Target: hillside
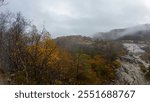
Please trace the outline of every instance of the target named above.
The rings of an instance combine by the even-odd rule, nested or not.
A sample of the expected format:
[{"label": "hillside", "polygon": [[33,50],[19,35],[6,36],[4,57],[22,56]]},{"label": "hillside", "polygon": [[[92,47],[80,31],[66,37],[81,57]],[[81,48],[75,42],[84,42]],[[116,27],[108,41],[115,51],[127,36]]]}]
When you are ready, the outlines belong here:
[{"label": "hillside", "polygon": [[[75,49],[80,48],[83,52],[81,53],[85,53],[90,55],[90,56],[94,54],[103,55],[105,56],[105,60],[109,61],[112,57],[113,56],[118,56],[114,58],[116,59],[114,60],[118,60],[121,65],[120,68],[116,69],[117,70],[112,73],[116,73],[112,76],[116,77],[112,79],[111,84],[126,85],[145,85],[150,84],[150,83],[146,78],[146,77],[150,71],[149,70],[149,62],[145,60],[143,60],[142,56],[149,52],[148,47],[148,43],[143,45],[141,44],[131,42],[125,43],[121,41],[124,40],[134,40],[138,41],[145,40],[149,40],[150,38],[150,34],[149,25],[143,25],[140,29],[139,26],[126,29],[116,29],[109,32],[103,33],[95,38],[96,37],[92,38],[83,36],[76,35],[78,36],[70,36],[60,37],[55,39],[56,43],[63,48],[67,49],[67,50],[72,52]],[[124,52],[125,49],[127,52],[123,54],[119,54],[120,52]],[[133,28],[139,28],[137,29],[133,31]],[[95,45],[98,41],[98,45],[95,46]],[[108,39],[104,39],[105,36]],[[111,43],[111,44],[109,43],[110,41]],[[93,53],[88,53],[91,52]],[[124,46],[124,50],[123,48]]]},{"label": "hillside", "polygon": [[114,40],[121,37],[122,36],[124,35],[122,33],[126,30],[124,29],[114,29],[108,32],[100,32],[96,34],[93,35],[94,40],[95,39],[106,40]]},{"label": "hillside", "polygon": [[139,41],[144,40],[150,40],[150,30],[145,30],[147,31],[139,31],[135,33],[134,33],[131,35],[126,35],[122,37],[119,38],[119,40],[132,40],[136,41],[141,40]]},{"label": "hillside", "polygon": [[59,37],[55,39],[53,39],[57,42],[55,43],[64,44],[62,43],[71,44],[87,44],[87,45],[92,43],[93,39],[89,37],[78,35],[75,35],[71,36],[65,36]]},{"label": "hillside", "polygon": [[110,40],[118,40],[116,39],[123,40],[149,40],[150,38],[150,24],[145,24],[143,25],[139,25],[135,26],[122,29],[114,29],[108,32],[98,33],[93,36],[93,37],[97,39]]},{"label": "hillside", "polygon": [[150,82],[145,78],[146,72],[147,74],[149,70],[149,66],[150,64],[141,59],[141,56],[146,52],[141,48],[144,47],[138,44],[128,43],[124,43],[124,47],[128,50],[128,54],[124,56],[121,56],[119,60],[121,64],[121,69],[120,67],[117,71],[117,76],[118,76],[116,80],[115,84],[122,85],[145,85],[150,84]]},{"label": "hillside", "polygon": [[73,36],[65,36],[59,37],[55,39],[54,40],[59,47],[66,49],[70,51],[76,50],[77,49],[81,47],[84,48],[82,47],[90,49],[91,45],[91,43],[92,45],[94,40],[92,38],[84,36],[79,35],[75,35]]}]

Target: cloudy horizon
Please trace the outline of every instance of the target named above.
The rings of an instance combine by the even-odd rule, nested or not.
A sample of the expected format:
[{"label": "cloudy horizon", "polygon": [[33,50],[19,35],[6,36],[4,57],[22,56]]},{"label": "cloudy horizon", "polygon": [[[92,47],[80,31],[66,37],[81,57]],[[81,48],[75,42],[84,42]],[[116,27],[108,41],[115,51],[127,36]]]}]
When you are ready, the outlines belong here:
[{"label": "cloudy horizon", "polygon": [[36,26],[41,27],[44,25],[48,31],[52,34],[52,37],[62,36],[66,35],[77,34],[89,36],[95,33],[103,31],[108,31],[115,28],[123,28],[137,25],[142,24],[150,23],[150,1],[148,0],[81,0],[29,0],[6,0],[8,1],[8,5],[2,7],[2,9],[16,13],[17,12],[21,12],[25,17],[33,22],[33,24],[38,25]]}]

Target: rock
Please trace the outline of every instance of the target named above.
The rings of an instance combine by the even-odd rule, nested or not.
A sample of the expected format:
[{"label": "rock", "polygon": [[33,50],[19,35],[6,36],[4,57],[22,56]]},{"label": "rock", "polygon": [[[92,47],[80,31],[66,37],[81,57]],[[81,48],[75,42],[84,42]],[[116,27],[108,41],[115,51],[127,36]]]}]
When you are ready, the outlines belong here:
[{"label": "rock", "polygon": [[149,66],[149,63],[147,63],[140,58],[141,54],[145,52],[139,48],[141,47],[137,47],[139,46],[135,44],[126,44],[125,47],[128,46],[130,46],[126,48],[130,51],[128,52],[132,52],[132,54],[130,53],[129,55],[123,56],[120,58],[121,68],[117,69],[117,76],[115,84],[120,85],[146,85],[150,84],[150,83],[147,79],[146,81],[145,74],[141,69],[140,63],[141,64],[146,68],[150,67]]}]

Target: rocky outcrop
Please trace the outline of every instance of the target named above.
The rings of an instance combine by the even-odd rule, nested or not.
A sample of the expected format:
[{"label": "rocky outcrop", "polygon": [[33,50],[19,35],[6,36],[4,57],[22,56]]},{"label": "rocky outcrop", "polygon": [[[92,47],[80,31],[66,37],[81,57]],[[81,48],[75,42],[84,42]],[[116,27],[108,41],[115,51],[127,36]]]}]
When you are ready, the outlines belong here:
[{"label": "rocky outcrop", "polygon": [[[120,57],[119,62],[120,60],[121,66],[122,67],[117,70],[117,78],[115,84],[122,85],[145,85],[150,84],[150,82],[145,79],[145,75],[148,70],[149,64],[142,60],[140,57],[144,51],[142,52],[138,52],[136,51],[141,51],[140,47],[135,47],[137,48],[139,49],[135,49],[134,50],[132,49],[130,50],[131,49],[127,49],[130,51],[127,52],[130,52],[130,54],[129,54],[125,56]],[[131,45],[130,47],[133,48],[131,47],[133,45],[135,46],[135,44],[131,44]],[[129,48],[129,46],[127,47],[125,48]],[[138,46],[137,44],[136,46]],[[132,55],[131,53],[132,52]]]}]

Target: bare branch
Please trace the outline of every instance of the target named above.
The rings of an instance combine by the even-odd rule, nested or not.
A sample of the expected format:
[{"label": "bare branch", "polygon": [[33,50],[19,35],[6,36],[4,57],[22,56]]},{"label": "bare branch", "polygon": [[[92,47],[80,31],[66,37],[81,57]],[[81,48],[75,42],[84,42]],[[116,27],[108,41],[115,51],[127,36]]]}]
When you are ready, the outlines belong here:
[{"label": "bare branch", "polygon": [[0,0],[0,7],[4,5],[7,5],[9,3],[5,1],[7,0]]}]

